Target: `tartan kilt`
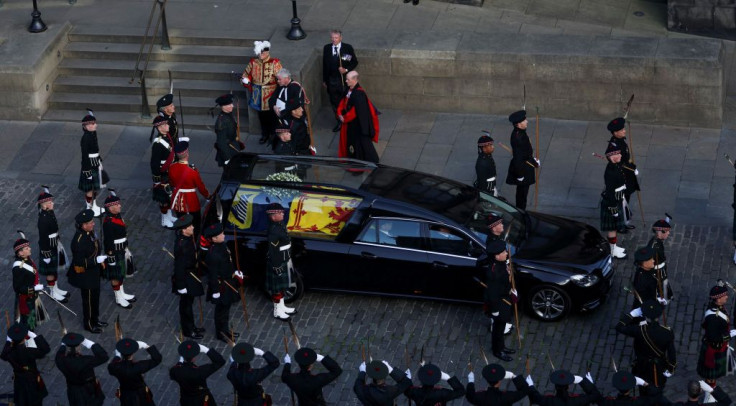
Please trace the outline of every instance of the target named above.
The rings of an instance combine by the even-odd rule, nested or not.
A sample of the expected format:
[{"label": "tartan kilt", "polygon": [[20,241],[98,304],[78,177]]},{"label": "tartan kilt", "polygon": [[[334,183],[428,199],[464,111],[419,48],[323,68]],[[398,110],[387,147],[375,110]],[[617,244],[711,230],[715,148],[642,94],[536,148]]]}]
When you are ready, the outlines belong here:
[{"label": "tartan kilt", "polygon": [[711,368],[705,365],[706,354],[709,348],[709,344],[704,341],[701,344],[697,366],[697,372],[700,377],[704,379],[716,379],[725,376],[727,372],[728,348],[722,351],[716,350],[714,354],[714,360],[715,366]]},{"label": "tartan kilt", "polygon": [[125,279],[127,268],[127,262],[125,256],[125,251],[114,251],[114,255],[116,260],[116,265],[112,266],[108,263],[106,263],[104,268],[101,271],[101,277],[108,280],[115,280],[122,281]]},{"label": "tartan kilt", "polygon": [[[277,294],[286,291],[289,287],[288,262],[272,263],[269,259],[267,262],[267,266],[265,282],[265,288],[270,295]],[[280,269],[281,273],[279,274],[273,269],[276,268]]]},{"label": "tartan kilt", "polygon": [[37,263],[39,274],[46,276],[58,276],[58,270],[59,266],[62,266],[66,263],[62,255],[61,262],[57,251],[52,251],[53,253],[50,258],[50,263],[48,264],[44,263],[44,259],[41,255]]},{"label": "tartan kilt", "polygon": [[171,190],[169,185],[160,184],[152,187],[152,200],[160,204],[170,204],[171,200]]},{"label": "tartan kilt", "polygon": [[618,217],[614,217],[608,209],[608,203],[606,199],[601,199],[600,204],[600,231],[616,231],[626,226],[624,217],[622,204],[619,201],[618,205],[619,213]]},{"label": "tartan kilt", "polygon": [[[20,314],[20,323],[26,325],[29,330],[35,330],[38,324],[39,324],[46,320],[47,316],[38,296],[25,299],[27,309],[29,310],[27,314]],[[15,298],[15,308],[20,310],[19,301],[20,297],[16,293]],[[40,302],[37,304],[37,300]]]},{"label": "tartan kilt", "polygon": [[[92,191],[96,191],[100,190],[100,185],[99,172],[96,168],[90,172],[92,172],[92,179],[88,179],[81,171],[78,184],[78,189],[84,192]],[[106,171],[103,168],[102,173],[102,184],[105,184],[109,182],[109,177]]]}]

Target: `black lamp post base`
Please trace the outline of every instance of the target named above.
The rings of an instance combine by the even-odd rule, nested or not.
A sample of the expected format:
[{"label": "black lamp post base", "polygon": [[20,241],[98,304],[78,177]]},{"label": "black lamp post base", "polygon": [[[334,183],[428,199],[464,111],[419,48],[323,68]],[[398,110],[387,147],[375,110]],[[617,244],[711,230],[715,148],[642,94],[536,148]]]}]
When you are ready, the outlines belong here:
[{"label": "black lamp post base", "polygon": [[302,29],[300,25],[301,21],[299,18],[293,18],[291,21],[291,28],[287,35],[287,39],[292,40],[301,40],[307,36],[305,32]]},{"label": "black lamp post base", "polygon": [[47,30],[46,24],[42,21],[41,17],[41,13],[36,10],[32,11],[32,20],[30,25],[27,30],[32,33],[38,33]]}]

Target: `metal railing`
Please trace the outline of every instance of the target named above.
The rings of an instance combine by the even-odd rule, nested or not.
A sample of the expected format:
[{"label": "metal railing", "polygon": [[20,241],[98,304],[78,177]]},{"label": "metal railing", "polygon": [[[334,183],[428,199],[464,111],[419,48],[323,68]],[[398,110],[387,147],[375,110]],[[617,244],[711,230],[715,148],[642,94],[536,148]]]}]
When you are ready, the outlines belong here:
[{"label": "metal railing", "polygon": [[[151,55],[158,31],[160,26],[162,30],[161,37],[161,50],[171,50],[168,33],[165,12],[165,6],[168,0],[154,0],[148,20],[145,32],[139,51],[134,70],[129,83],[132,84],[137,77],[140,85],[141,93],[141,117],[150,119],[151,115],[148,103],[145,79]],[[149,33],[157,5],[159,6],[160,12],[155,27],[149,37]],[[148,44],[148,50],[146,51],[145,62],[142,68],[140,66],[143,56],[143,52]]]}]

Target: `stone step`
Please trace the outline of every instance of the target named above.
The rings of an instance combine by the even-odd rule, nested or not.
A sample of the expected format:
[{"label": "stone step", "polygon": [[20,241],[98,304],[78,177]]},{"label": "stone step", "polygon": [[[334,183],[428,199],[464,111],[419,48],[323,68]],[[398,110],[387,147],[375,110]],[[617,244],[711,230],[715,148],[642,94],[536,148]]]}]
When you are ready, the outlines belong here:
[{"label": "stone step", "polygon": [[[171,28],[168,30],[170,43],[172,47],[176,45],[198,45],[243,47],[243,54],[251,55],[254,41],[270,37],[262,32],[237,29],[238,30],[214,30],[210,31],[200,30],[192,30]],[[145,28],[135,29],[128,27],[81,25],[76,25],[68,36],[70,42],[132,43],[140,46],[145,32]],[[160,28],[153,48],[160,48]],[[153,27],[150,29],[148,42],[150,42],[150,37]]]},{"label": "stone step", "polygon": [[[130,84],[128,77],[104,76],[61,76],[56,79],[53,86],[54,92],[66,93],[111,94],[140,95],[140,86],[137,80]],[[174,79],[174,92],[177,97],[179,92],[185,97],[209,97],[214,104],[214,99],[231,90],[235,93],[245,97],[242,86],[234,80],[230,81],[216,80],[204,80]],[[154,97],[169,93],[169,85],[168,78],[158,78],[146,81],[147,94]]]},{"label": "stone step", "polygon": [[[49,109],[74,110],[83,111],[88,107],[96,111],[130,112],[139,113],[141,100],[139,95],[74,93],[54,92],[50,98],[49,103]],[[214,100],[209,97],[186,97],[182,96],[181,103],[184,107],[186,114],[201,115],[207,115],[215,105]],[[148,104],[152,114],[156,112],[156,102],[159,97],[148,96]],[[175,104],[179,104],[178,96],[175,100]],[[213,112],[217,112],[216,108]]]},{"label": "stone step", "polygon": [[[250,57],[250,51],[242,47],[224,46],[186,45],[175,45],[171,50],[165,51],[154,45],[149,61],[180,62],[201,62],[225,64],[240,64],[244,67]],[[74,42],[70,42],[64,50],[64,58],[120,60],[132,61],[137,60],[141,45],[132,43]],[[141,58],[144,62],[148,50],[147,46]]]},{"label": "stone step", "polygon": [[[147,66],[146,80],[161,78],[168,80],[168,70],[174,79],[215,80],[227,81],[236,73],[240,73],[245,68],[245,64],[228,64],[208,63],[151,61]],[[134,60],[127,63],[122,63],[118,60],[78,59],[63,59],[58,68],[58,74],[62,76],[106,76],[131,77],[134,72]],[[143,63],[138,67],[143,68]]]},{"label": "stone step", "polygon": [[[142,118],[139,112],[107,111],[108,110],[95,110],[95,114],[103,128],[105,124],[132,125],[150,127],[154,117]],[[82,118],[86,110],[58,109],[49,109],[41,119],[45,121],[59,121],[80,123]],[[208,114],[204,115],[198,114],[185,114],[184,120],[185,131],[189,129],[207,130],[213,131],[215,119]],[[241,110],[241,128],[247,129],[247,114],[242,114]],[[181,118],[178,122],[181,123]]]}]

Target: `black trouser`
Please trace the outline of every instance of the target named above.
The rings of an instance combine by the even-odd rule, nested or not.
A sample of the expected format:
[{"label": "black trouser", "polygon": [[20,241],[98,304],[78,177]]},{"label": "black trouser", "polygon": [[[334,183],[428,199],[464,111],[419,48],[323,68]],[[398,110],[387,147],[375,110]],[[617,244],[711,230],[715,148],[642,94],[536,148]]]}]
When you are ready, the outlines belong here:
[{"label": "black trouser", "polygon": [[222,332],[230,336],[229,316],[231,304],[222,304],[221,300],[215,304],[214,320],[215,322],[215,329],[216,337],[220,338]]},{"label": "black trouser", "polygon": [[193,310],[194,296],[189,295],[185,294],[186,295],[180,295],[179,309],[180,321],[180,325],[182,330],[182,334],[186,336],[190,335],[194,332],[195,326]]},{"label": "black trouser", "polygon": [[328,95],[333,111],[336,111],[337,107],[342,99],[344,92],[344,83],[341,76],[333,76],[328,79],[327,86],[327,91]]},{"label": "black trouser", "polygon": [[501,352],[505,348],[504,337],[505,326],[507,321],[508,321],[506,317],[498,316],[491,316],[493,322],[491,334],[491,343],[493,354]]},{"label": "black trouser", "polygon": [[261,127],[261,131],[262,137],[267,138],[271,137],[275,133],[277,122],[277,118],[275,114],[272,110],[267,110],[265,111],[258,111],[258,115]]},{"label": "black trouser", "polygon": [[90,329],[94,328],[99,320],[99,308],[100,288],[95,289],[80,289],[82,298],[83,314],[83,323],[85,328]]},{"label": "black trouser", "polygon": [[525,210],[527,205],[527,198],[530,185],[516,185],[516,207],[520,208]]}]

